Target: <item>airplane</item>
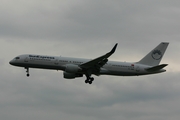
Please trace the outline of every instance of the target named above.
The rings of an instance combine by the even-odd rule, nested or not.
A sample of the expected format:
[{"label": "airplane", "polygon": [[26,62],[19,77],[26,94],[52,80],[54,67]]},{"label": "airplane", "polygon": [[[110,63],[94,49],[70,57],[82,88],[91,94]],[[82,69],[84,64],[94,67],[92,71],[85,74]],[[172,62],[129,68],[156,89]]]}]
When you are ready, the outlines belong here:
[{"label": "airplane", "polygon": [[29,68],[49,69],[52,70],[62,70],[63,72],[63,77],[66,79],[74,79],[79,77],[83,77],[84,74],[86,77],[85,83],[93,84],[94,78],[90,76],[94,75],[98,76],[103,75],[125,76],[136,76],[154,74],[165,72],[167,70],[163,69],[163,68],[167,66],[168,64],[159,64],[169,44],[168,42],[161,42],[160,44],[151,51],[144,57],[139,61],[137,62],[127,62],[109,61],[108,59],[115,51],[118,44],[117,42],[111,51],[101,56],[94,59],[70,58],[72,57],[51,56],[43,55],[38,55],[28,54],[20,55],[16,57],[12,60],[9,63],[14,66],[23,67],[26,69],[27,77],[31,76],[30,75],[29,72]]}]

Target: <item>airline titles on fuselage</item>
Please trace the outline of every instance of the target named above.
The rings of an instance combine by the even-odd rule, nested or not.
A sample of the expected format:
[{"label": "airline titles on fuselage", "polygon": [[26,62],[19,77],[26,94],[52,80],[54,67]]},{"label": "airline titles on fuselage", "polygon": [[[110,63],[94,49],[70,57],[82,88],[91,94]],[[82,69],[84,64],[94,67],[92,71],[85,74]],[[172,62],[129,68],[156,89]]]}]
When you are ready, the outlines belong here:
[{"label": "airline titles on fuselage", "polygon": [[54,58],[56,57],[47,56],[33,55],[29,55],[30,60],[47,60],[48,61],[56,59]]},{"label": "airline titles on fuselage", "polygon": [[[49,61],[57,59],[56,58],[51,56],[47,56],[33,55],[29,55],[30,60],[42,60]],[[61,63],[71,63],[79,65],[83,63],[84,62],[75,61],[61,60],[58,61]]]}]

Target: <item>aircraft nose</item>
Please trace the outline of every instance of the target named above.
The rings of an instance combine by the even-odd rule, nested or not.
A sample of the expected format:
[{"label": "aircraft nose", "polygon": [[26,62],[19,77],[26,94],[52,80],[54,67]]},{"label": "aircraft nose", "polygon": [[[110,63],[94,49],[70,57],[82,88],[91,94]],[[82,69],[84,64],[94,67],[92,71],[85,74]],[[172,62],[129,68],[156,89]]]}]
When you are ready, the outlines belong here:
[{"label": "aircraft nose", "polygon": [[12,59],[9,63],[9,64],[13,65],[13,61]]}]

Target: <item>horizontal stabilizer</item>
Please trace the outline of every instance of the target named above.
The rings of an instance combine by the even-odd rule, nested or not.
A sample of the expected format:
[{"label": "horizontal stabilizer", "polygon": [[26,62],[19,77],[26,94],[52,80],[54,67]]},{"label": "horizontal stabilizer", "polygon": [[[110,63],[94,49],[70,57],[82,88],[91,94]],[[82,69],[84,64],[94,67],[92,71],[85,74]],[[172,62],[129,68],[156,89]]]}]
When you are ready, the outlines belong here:
[{"label": "horizontal stabilizer", "polygon": [[150,72],[151,72],[160,70],[168,65],[169,64],[162,64],[160,65],[159,65],[149,68],[145,69]]}]

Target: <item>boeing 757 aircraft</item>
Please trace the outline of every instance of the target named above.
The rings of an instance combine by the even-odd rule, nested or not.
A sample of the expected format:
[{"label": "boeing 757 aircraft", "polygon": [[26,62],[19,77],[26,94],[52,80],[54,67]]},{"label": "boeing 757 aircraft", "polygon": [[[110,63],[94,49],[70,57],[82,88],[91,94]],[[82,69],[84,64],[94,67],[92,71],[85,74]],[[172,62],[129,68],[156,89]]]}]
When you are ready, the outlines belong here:
[{"label": "boeing 757 aircraft", "polygon": [[162,42],[138,62],[131,62],[133,63],[125,62],[109,61],[108,59],[115,51],[118,44],[115,44],[111,51],[101,56],[94,59],[88,59],[74,58],[66,57],[54,56],[34,55],[30,54],[20,55],[16,57],[8,63],[12,65],[20,67],[24,67],[27,71],[26,70],[28,78],[29,76],[29,68],[51,69],[54,70],[62,70],[64,78],[69,79],[73,79],[79,77],[83,77],[84,74],[86,77],[85,83],[93,84],[92,83],[94,79],[94,78],[90,76],[94,75],[98,75],[97,76],[101,75],[105,75],[126,76],[135,76],[153,74],[164,72],[167,70],[162,69],[168,65],[168,64],[159,64],[164,54],[169,43],[165,42]]}]

